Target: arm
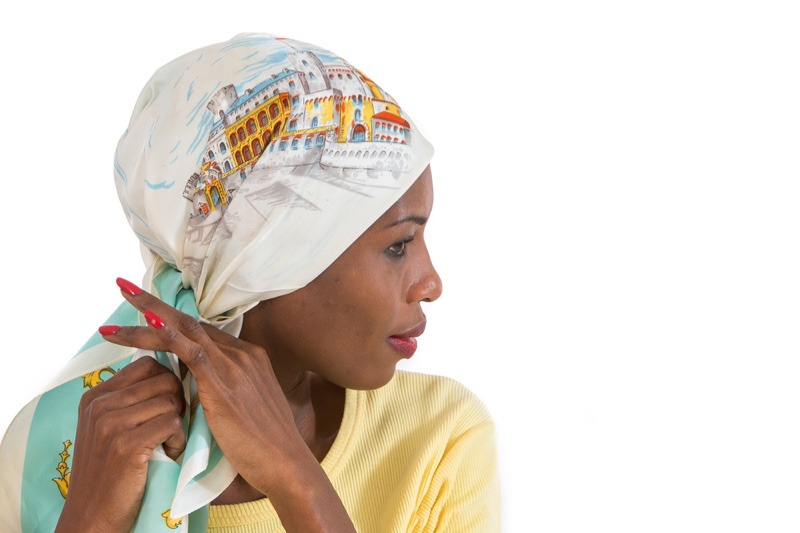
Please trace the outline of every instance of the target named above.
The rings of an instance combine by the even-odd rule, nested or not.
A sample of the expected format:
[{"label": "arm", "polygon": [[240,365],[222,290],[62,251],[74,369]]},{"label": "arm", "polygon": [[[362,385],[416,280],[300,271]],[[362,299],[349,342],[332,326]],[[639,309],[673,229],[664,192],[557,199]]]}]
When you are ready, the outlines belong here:
[{"label": "arm", "polygon": [[454,533],[478,532],[495,533],[500,531],[500,494],[494,426],[491,420],[486,420],[468,430],[448,443],[447,449],[436,469],[417,513],[415,531],[430,531]]}]

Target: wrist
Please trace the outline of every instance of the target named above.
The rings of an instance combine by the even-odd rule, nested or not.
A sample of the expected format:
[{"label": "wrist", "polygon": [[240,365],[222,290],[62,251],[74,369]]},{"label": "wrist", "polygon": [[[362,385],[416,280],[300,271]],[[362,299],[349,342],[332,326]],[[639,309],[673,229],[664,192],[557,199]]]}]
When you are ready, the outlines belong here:
[{"label": "wrist", "polygon": [[111,533],[115,532],[126,533],[130,531],[136,518],[136,514],[129,517],[119,510],[113,510],[107,506],[97,506],[93,505],[85,499],[77,498],[71,492],[72,503],[68,497],[53,533]]},{"label": "wrist", "polygon": [[305,494],[309,494],[321,481],[328,482],[327,476],[316,458],[306,446],[296,448],[292,454],[278,459],[274,457],[266,458],[261,464],[270,464],[270,468],[261,472],[265,475],[253,485],[272,500],[279,499],[284,496],[289,497],[301,497]]},{"label": "wrist", "polygon": [[277,487],[268,496],[287,531],[318,532],[332,533],[355,532],[353,525],[339,497],[321,465],[316,461],[306,469],[296,471],[294,476]]}]

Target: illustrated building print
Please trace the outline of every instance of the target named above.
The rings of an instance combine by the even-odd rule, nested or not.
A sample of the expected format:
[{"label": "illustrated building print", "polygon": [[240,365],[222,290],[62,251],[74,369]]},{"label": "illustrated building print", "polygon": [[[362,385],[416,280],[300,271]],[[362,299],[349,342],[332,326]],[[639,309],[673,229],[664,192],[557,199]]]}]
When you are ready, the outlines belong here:
[{"label": "illustrated building print", "polygon": [[[187,182],[183,196],[193,202],[191,225],[203,226],[217,222],[253,164],[264,156],[261,165],[300,165],[318,163],[340,166],[360,165],[355,160],[398,157],[396,163],[408,155],[401,149],[387,151],[368,144],[375,143],[409,144],[411,140],[410,123],[403,118],[395,101],[366,76],[344,60],[326,66],[312,51],[294,50],[285,56],[293,68],[285,68],[265,81],[239,94],[233,85],[227,85],[216,92],[206,106],[215,117],[202,163],[201,172],[193,174]],[[390,170],[394,165],[388,161],[380,165]]]}]

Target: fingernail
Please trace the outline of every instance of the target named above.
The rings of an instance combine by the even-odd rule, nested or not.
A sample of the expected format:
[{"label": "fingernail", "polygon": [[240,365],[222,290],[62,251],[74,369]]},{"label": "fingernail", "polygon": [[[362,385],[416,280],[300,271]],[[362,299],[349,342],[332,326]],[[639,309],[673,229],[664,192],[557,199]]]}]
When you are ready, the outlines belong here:
[{"label": "fingernail", "polygon": [[134,296],[138,295],[143,292],[141,288],[134,284],[124,279],[124,278],[119,277],[115,279],[119,288],[130,295]]},{"label": "fingernail", "polygon": [[144,316],[147,322],[152,326],[157,329],[162,329],[165,324],[163,320],[156,314],[150,310],[145,310]]},{"label": "fingernail", "polygon": [[104,325],[97,328],[100,334],[105,336],[114,335],[121,327],[117,325]]}]

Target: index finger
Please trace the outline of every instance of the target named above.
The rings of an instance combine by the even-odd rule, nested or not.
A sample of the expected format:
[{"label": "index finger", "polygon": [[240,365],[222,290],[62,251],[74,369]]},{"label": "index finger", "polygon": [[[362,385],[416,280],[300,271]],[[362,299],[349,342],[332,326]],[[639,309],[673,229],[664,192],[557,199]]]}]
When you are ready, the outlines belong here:
[{"label": "index finger", "polygon": [[167,321],[184,336],[206,348],[210,340],[208,336],[195,318],[182,312],[124,278],[118,277],[116,282],[126,300],[139,311],[146,314],[148,310],[153,312],[159,317]]},{"label": "index finger", "polygon": [[153,309],[159,305],[168,306],[164,302],[154,296],[135,284],[119,276],[116,280],[116,285],[120,288],[121,292],[127,301],[141,312],[144,312],[148,309]]}]

